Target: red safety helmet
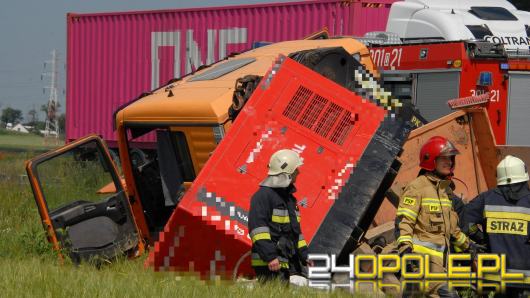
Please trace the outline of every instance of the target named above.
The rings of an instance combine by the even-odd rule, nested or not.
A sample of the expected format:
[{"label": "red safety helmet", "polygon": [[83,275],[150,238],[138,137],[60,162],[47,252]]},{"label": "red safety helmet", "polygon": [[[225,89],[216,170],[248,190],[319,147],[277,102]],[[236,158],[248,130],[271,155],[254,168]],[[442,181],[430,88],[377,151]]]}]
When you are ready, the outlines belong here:
[{"label": "red safety helmet", "polygon": [[437,157],[442,156],[453,156],[453,164],[451,170],[452,171],[455,165],[454,160],[455,155],[459,154],[459,152],[456,148],[450,141],[443,137],[439,136],[434,136],[429,139],[422,147],[420,151],[420,167],[428,171],[434,171],[436,167],[435,161]]}]

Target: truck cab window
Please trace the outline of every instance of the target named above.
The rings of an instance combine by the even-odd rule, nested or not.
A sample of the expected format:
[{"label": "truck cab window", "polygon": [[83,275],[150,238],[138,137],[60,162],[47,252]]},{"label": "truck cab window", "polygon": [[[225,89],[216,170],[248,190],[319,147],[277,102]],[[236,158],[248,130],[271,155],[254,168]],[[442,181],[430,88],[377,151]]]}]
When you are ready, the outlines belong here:
[{"label": "truck cab window", "polygon": [[224,63],[219,64],[212,68],[207,70],[201,74],[194,77],[189,80],[189,82],[200,81],[213,80],[227,74],[232,72],[253,62],[257,59],[254,58],[239,58],[241,59],[236,59],[228,61]]},{"label": "truck cab window", "polygon": [[486,20],[490,20],[511,21],[518,21],[517,17],[513,15],[510,11],[502,7],[479,7],[475,6],[470,8],[469,12],[474,15],[481,19]]},{"label": "truck cab window", "polygon": [[175,132],[171,132],[173,141],[174,151],[177,160],[177,164],[184,181],[190,182],[194,180],[196,176],[192,161],[191,156],[185,134],[182,132],[177,131]]},{"label": "truck cab window", "polygon": [[475,38],[480,40],[484,39],[485,36],[489,36],[493,35],[492,33],[486,25],[467,25],[466,27],[469,29]]},{"label": "truck cab window", "polygon": [[[146,133],[129,134],[129,153],[134,177],[146,220],[152,235],[155,240],[158,233],[164,226],[185,192],[184,183],[193,181],[196,176],[190,152],[185,133],[180,131],[171,131],[167,128],[142,128]],[[145,140],[157,140],[146,147]]]}]

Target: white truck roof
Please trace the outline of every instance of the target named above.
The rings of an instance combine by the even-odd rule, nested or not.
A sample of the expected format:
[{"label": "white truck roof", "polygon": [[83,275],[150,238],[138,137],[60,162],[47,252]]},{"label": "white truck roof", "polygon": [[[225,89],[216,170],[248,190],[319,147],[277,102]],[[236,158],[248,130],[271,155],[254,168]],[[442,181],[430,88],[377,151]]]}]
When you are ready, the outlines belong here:
[{"label": "white truck roof", "polygon": [[507,50],[529,49],[530,41],[529,36],[530,12],[517,10],[509,1],[501,0],[407,0],[393,3],[390,12],[386,31],[395,33],[404,40],[425,39],[459,40],[484,39],[496,43],[502,43]]}]

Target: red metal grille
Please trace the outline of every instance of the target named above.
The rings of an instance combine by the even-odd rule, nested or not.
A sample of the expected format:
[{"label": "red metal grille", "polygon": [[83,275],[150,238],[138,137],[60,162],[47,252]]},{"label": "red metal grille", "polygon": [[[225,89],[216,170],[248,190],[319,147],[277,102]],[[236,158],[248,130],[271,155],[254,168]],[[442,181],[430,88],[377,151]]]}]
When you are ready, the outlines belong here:
[{"label": "red metal grille", "polygon": [[345,139],[352,129],[354,125],[353,119],[351,119],[351,113],[348,111],[344,111],[330,139],[333,142],[340,145],[343,145]]},{"label": "red metal grille", "polygon": [[284,116],[294,121],[296,121],[302,110],[311,96],[312,96],[313,92],[306,88],[302,86],[300,86],[291,100],[283,112]]},{"label": "red metal grille", "polygon": [[332,128],[340,114],[344,109],[338,105],[334,103],[330,103],[318,122],[317,126],[314,129],[315,132],[325,138],[326,138],[329,133],[330,129]]},{"label": "red metal grille", "polygon": [[351,119],[351,113],[338,105],[302,86],[300,86],[292,98],[283,112],[283,115],[288,118],[313,131],[320,136],[328,139],[332,142],[342,146],[346,138],[353,128],[355,119]]},{"label": "red metal grille", "polygon": [[317,94],[315,94],[310,103],[303,113],[302,116],[299,120],[299,122],[301,125],[310,129],[315,123],[323,109],[326,105],[328,101],[327,99]]}]

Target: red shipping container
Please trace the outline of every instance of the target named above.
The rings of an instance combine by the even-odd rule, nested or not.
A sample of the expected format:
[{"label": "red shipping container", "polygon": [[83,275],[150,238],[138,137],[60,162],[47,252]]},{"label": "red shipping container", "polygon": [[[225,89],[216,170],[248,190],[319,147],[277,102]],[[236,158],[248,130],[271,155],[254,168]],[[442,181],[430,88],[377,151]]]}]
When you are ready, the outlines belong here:
[{"label": "red shipping container", "polygon": [[240,52],[250,49],[254,43],[299,39],[326,27],[331,35],[346,35],[363,36],[367,31],[384,31],[391,4],[397,0],[350,1],[323,0],[313,1],[192,9],[86,14],[69,13],[67,17],[67,54],[66,139],[70,141],[91,133],[96,133],[102,136],[112,148],[116,146],[116,138],[113,131],[113,112],[120,106],[132,100],[143,92],[149,91],[165,84],[168,80],[185,75],[203,64],[209,64],[222,59],[232,52]]}]

